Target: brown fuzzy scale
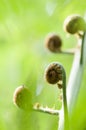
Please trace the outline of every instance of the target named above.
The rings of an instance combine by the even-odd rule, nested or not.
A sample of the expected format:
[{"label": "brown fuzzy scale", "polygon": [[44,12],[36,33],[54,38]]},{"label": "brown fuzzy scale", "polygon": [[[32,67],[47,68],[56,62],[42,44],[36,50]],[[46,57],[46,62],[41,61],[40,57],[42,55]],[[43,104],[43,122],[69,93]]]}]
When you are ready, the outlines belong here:
[{"label": "brown fuzzy scale", "polygon": [[45,44],[46,48],[52,52],[57,53],[55,52],[60,52],[61,51],[62,41],[60,37],[58,35],[54,34],[51,34],[47,36],[45,40]]},{"label": "brown fuzzy scale", "polygon": [[47,68],[45,72],[45,78],[47,82],[51,84],[55,84],[62,80],[62,69],[60,65],[56,63],[51,63],[53,64],[50,64]]},{"label": "brown fuzzy scale", "polygon": [[62,83],[58,82],[57,81],[58,88],[61,89],[62,87]]},{"label": "brown fuzzy scale", "polygon": [[40,104],[39,103],[35,103],[34,107],[35,109],[39,109],[40,108]]}]

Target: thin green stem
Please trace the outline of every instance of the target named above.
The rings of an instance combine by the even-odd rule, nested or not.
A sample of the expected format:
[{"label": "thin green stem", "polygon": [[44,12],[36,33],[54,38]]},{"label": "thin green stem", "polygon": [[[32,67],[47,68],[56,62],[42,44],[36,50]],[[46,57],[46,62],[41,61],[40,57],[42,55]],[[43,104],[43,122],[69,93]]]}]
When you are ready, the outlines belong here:
[{"label": "thin green stem", "polygon": [[[74,110],[78,95],[80,88],[82,78],[83,74],[84,67],[86,63],[85,64],[86,60],[86,32],[85,32],[82,39],[81,38],[79,42],[83,43],[80,45],[82,45],[81,47],[81,51],[80,53],[80,48],[77,48],[74,56],[74,59],[72,67],[70,74],[69,80],[67,86],[67,97],[68,113],[69,121],[70,121],[73,111]],[[64,113],[63,114],[63,109],[62,107],[60,115],[59,118],[60,116],[59,125],[59,130],[64,130],[65,126],[64,128],[64,123],[65,121],[63,117]],[[64,90],[64,99],[66,98],[65,95],[66,91],[65,93],[66,90]],[[71,129],[72,127],[71,122],[69,122],[70,124]],[[64,102],[63,101],[64,105],[65,106],[66,106]],[[64,110],[66,111],[66,107]],[[69,130],[68,128],[65,130]]]},{"label": "thin green stem", "polygon": [[62,50],[54,53],[57,54],[63,54],[74,55],[76,50],[76,48],[72,48],[74,49]]},{"label": "thin green stem", "polygon": [[40,106],[38,107],[34,105],[33,110],[37,112],[48,113],[46,114],[55,115],[59,115],[60,111],[61,110],[57,110],[47,107]]},{"label": "thin green stem", "polygon": [[83,62],[83,56],[84,44],[84,40],[85,34],[84,32],[82,39],[81,51],[80,64],[84,63]]},{"label": "thin green stem", "polygon": [[62,108],[60,113],[60,117],[59,115],[60,118],[59,121],[59,125],[58,130],[69,130],[69,123],[68,110],[67,102],[66,91],[66,74],[64,69],[62,66],[62,77],[63,85],[62,83],[63,89],[63,101]]},{"label": "thin green stem", "polygon": [[68,111],[67,104],[66,91],[66,74],[64,68],[63,69],[63,100],[64,114],[64,130],[67,130],[69,127],[69,122],[68,119],[69,121],[68,116]]},{"label": "thin green stem", "polygon": [[78,48],[75,54],[73,63],[70,75],[68,84],[67,89],[67,94],[68,106],[69,112],[71,115],[74,108],[76,102],[76,98],[77,99],[80,87],[83,74],[85,63],[84,65],[86,58],[86,49],[85,51],[86,47],[86,32],[83,36],[83,38],[81,42],[82,42],[82,46],[81,53],[79,49]]}]

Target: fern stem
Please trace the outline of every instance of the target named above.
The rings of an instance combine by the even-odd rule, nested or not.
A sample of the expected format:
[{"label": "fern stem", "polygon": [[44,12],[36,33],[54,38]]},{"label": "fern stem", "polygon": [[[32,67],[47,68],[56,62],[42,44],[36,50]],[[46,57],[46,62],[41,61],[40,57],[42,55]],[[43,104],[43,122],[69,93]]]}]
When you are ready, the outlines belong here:
[{"label": "fern stem", "polygon": [[[85,34],[84,34],[82,39],[81,40],[82,44],[81,49],[81,53],[79,48],[78,48],[75,53],[74,58],[74,59],[70,75],[67,87],[67,101],[68,107],[69,121],[70,119],[70,118],[73,112],[78,96],[78,94],[80,89],[83,73],[83,72],[86,60],[86,49],[85,51],[86,45],[86,31]],[[63,106],[60,113],[59,127],[58,130],[64,130],[64,120],[63,116],[64,118],[63,114],[64,116],[63,111]],[[68,130],[70,130],[70,128],[65,129]],[[70,126],[71,128],[71,125]]]}]

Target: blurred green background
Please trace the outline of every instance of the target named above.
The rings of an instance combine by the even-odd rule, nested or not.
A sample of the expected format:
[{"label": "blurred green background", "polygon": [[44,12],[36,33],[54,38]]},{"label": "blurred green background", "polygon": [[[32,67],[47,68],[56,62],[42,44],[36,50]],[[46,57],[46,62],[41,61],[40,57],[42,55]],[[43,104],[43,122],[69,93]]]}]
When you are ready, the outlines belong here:
[{"label": "blurred green background", "polygon": [[[62,63],[66,71],[67,75],[67,82],[69,75],[73,59],[73,56],[67,55],[63,55],[55,54],[51,53],[45,49],[44,44],[44,40],[47,34],[51,32],[54,32],[61,36],[63,43],[63,49],[71,48],[76,46],[77,39],[73,36],[69,36],[64,32],[63,27],[63,23],[66,17],[71,14],[76,13],[81,14],[84,18],[86,15],[86,1],[84,0],[27,0],[0,0],[0,130],[10,130],[8,129],[15,130],[57,130],[58,124],[58,117],[45,114],[32,112],[27,114],[18,108],[14,106],[13,101],[13,94],[15,89],[20,85],[25,84],[30,90],[32,94],[33,98],[33,103],[38,102],[44,106],[48,105],[50,107],[54,107],[60,109],[61,107],[61,103],[59,98],[60,92],[56,86],[53,87],[45,82],[44,77],[44,72],[45,68],[49,63],[54,61],[58,61]],[[86,86],[85,82],[86,74],[86,67],[85,69],[82,84],[76,106],[75,111],[73,118],[73,130],[86,130],[86,93]]]}]

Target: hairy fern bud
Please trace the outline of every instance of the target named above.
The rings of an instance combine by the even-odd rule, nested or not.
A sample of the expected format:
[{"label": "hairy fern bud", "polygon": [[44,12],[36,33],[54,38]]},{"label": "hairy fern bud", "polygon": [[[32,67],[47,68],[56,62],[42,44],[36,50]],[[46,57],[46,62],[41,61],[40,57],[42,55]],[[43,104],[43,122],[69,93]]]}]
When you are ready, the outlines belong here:
[{"label": "hairy fern bud", "polygon": [[60,52],[61,51],[62,41],[60,37],[56,34],[52,33],[51,33],[49,34],[48,34],[45,40],[45,47],[50,51],[56,53],[56,52]]},{"label": "hairy fern bud", "polygon": [[63,86],[63,79],[64,73],[63,72],[64,70],[61,64],[57,62],[52,62],[54,63],[50,63],[47,67],[45,71],[45,72],[44,76],[47,82],[51,84],[57,84],[59,88],[62,88]]},{"label": "hairy fern bud", "polygon": [[74,34],[79,32],[80,31],[86,31],[86,23],[84,19],[80,16],[76,14],[72,15],[71,15],[66,18],[64,22],[64,30],[71,34]]},{"label": "hairy fern bud", "polygon": [[23,86],[20,86],[17,88],[16,89],[13,96],[13,100],[14,104],[18,106],[20,108],[26,111],[30,111],[32,108],[32,106],[31,97],[32,99],[31,94],[28,89],[29,88],[27,88]]}]

